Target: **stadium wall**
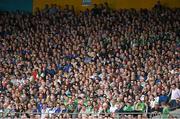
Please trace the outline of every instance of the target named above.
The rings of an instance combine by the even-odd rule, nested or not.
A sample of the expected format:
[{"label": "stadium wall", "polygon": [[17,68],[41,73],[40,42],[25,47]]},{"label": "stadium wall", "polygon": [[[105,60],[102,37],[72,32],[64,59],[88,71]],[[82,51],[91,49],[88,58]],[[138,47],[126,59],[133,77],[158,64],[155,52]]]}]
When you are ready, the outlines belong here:
[{"label": "stadium wall", "polygon": [[[146,8],[150,9],[151,8],[156,4],[157,0],[90,0],[92,1],[90,6],[83,6],[82,4],[82,0],[0,0],[0,10],[3,11],[13,11],[20,10],[27,11],[31,12],[36,10],[36,8],[43,9],[47,3],[49,5],[53,4],[57,4],[59,6],[63,7],[68,4],[69,5],[74,5],[74,8],[78,11],[82,10],[82,11],[88,8],[91,9],[93,6],[93,4],[98,4],[102,3],[107,2],[111,8],[117,9],[122,8],[127,8],[125,9],[133,8],[137,9],[142,8]],[[163,5],[168,6],[172,8],[176,8],[176,7],[180,8],[180,0],[160,0]]]},{"label": "stadium wall", "polygon": [[14,11],[18,10],[32,12],[33,8],[32,10],[33,6],[32,7],[33,0],[0,0],[0,11]]},{"label": "stadium wall", "polygon": [[[93,5],[94,4],[98,4],[106,2],[108,3],[110,7],[115,9],[124,8],[128,9],[131,8],[139,9],[142,8],[146,8],[150,9],[151,8],[156,4],[158,0],[91,0],[92,5],[88,6],[83,6],[82,4],[82,0],[33,0],[33,9],[35,12],[36,8],[43,9],[46,4],[51,5],[51,4],[55,4],[62,7],[62,8],[66,5],[74,5],[74,7],[77,11],[84,10],[88,8],[91,9]],[[180,0],[160,0],[163,5],[173,8],[180,8]]]}]

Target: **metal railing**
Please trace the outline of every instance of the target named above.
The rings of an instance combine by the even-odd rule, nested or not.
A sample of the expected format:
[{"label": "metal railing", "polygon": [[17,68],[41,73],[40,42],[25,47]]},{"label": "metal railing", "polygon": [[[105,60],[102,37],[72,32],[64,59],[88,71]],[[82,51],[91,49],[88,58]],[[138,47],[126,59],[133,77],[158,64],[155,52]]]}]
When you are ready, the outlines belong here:
[{"label": "metal railing", "polygon": [[[18,118],[31,118],[46,119],[44,118],[50,119],[48,118],[57,119],[63,119],[68,118],[75,119],[86,119],[88,118],[93,119],[106,118],[119,119],[124,118],[129,119],[134,118],[151,119],[161,118],[162,119],[164,115],[160,113],[156,112],[152,113],[145,113],[137,112],[115,113],[43,113],[27,112],[11,112],[13,111],[6,112],[2,111],[4,112],[0,112],[0,118],[13,118],[11,119]],[[168,114],[164,116],[168,116],[174,116],[170,114]],[[176,115],[179,115],[180,117],[180,113]]]}]

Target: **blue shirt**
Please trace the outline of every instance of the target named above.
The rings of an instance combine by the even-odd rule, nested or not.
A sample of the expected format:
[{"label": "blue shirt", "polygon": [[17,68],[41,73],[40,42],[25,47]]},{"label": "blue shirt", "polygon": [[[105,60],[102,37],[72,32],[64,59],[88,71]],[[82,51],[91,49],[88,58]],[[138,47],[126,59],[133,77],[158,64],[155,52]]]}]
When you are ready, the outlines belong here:
[{"label": "blue shirt", "polygon": [[161,80],[160,79],[156,79],[155,83],[157,84],[161,82]]},{"label": "blue shirt", "polygon": [[37,104],[37,108],[38,112],[42,112],[41,111],[43,107],[42,103],[41,102]]},{"label": "blue shirt", "polygon": [[56,66],[58,70],[61,70],[63,68],[61,64],[57,64],[57,66]]},{"label": "blue shirt", "polygon": [[54,76],[56,73],[57,72],[53,69],[49,69],[45,70],[48,71],[46,72],[52,76]]},{"label": "blue shirt", "polygon": [[161,104],[163,102],[165,102],[165,104],[168,100],[168,96],[166,95],[163,95],[159,96],[159,103]]},{"label": "blue shirt", "polygon": [[58,107],[55,111],[55,113],[60,113],[61,111],[60,107],[59,109]]},{"label": "blue shirt", "polygon": [[69,72],[69,71],[72,66],[71,64],[68,64],[64,66],[63,71],[65,72]]}]

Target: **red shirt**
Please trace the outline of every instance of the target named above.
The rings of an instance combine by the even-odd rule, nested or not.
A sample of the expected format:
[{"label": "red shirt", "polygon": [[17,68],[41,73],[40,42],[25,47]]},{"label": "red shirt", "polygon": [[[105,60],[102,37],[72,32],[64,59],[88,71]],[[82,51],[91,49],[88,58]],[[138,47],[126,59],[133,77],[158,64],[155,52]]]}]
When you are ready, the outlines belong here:
[{"label": "red shirt", "polygon": [[36,70],[35,69],[32,73],[32,75],[35,81],[36,79],[37,81],[37,74],[38,74]]}]

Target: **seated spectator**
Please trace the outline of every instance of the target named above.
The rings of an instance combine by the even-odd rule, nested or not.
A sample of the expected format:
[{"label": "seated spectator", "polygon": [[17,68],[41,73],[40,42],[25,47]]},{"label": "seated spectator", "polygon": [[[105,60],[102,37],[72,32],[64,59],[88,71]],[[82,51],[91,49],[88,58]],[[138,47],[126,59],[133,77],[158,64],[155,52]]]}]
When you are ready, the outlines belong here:
[{"label": "seated spectator", "polygon": [[133,102],[126,102],[128,103],[124,106],[123,111],[126,112],[133,112],[134,111],[134,107],[131,103]]},{"label": "seated spectator", "polygon": [[110,108],[110,112],[112,113],[116,111],[117,109],[117,105],[115,101],[116,100],[111,100],[113,101],[109,104],[111,105]]},{"label": "seated spectator", "polygon": [[141,112],[145,112],[146,111],[146,107],[145,103],[139,100],[138,101],[135,105],[135,111]]},{"label": "seated spectator", "polygon": [[121,102],[117,104],[117,108],[115,112],[118,113],[122,113],[123,112],[124,104],[125,103]]},{"label": "seated spectator", "polygon": [[162,115],[163,113],[163,119],[168,119],[169,118],[169,114],[170,110],[168,104],[164,103],[161,105],[163,106],[163,110]]},{"label": "seated spectator", "polygon": [[160,96],[159,97],[159,104],[166,103],[168,102],[168,98],[170,98],[166,95],[164,90],[162,90],[162,92]]}]

